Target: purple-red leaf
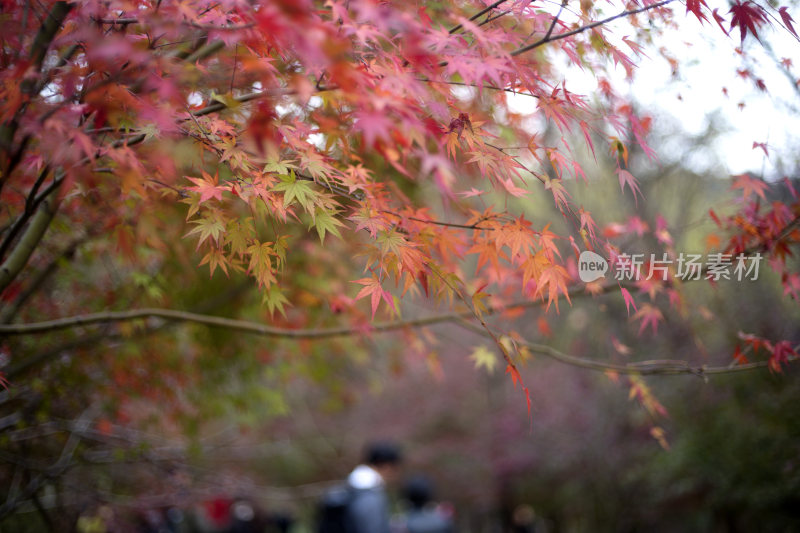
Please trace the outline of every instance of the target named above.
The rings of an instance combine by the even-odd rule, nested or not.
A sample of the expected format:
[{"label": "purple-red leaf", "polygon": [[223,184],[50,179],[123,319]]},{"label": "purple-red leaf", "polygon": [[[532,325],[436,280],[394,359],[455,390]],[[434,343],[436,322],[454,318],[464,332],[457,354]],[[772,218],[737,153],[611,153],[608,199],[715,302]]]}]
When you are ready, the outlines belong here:
[{"label": "purple-red leaf", "polygon": [[757,33],[757,28],[767,22],[766,14],[760,6],[749,0],[742,3],[737,0],[728,12],[732,14],[731,25],[731,32],[734,27],[739,27],[742,42],[749,31],[755,38],[760,40]]},{"label": "purple-red leaf", "polygon": [[794,20],[788,12],[788,8],[784,6],[778,10],[784,24],[789,31],[796,37],[798,37],[797,33],[793,26]]}]

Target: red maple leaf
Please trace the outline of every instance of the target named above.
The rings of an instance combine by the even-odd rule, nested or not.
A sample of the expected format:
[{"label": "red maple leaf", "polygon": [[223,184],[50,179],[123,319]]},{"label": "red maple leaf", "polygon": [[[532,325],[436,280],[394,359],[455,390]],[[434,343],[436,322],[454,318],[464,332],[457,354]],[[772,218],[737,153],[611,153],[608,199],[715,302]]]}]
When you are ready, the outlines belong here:
[{"label": "red maple leaf", "polygon": [[760,40],[757,33],[757,28],[767,22],[766,14],[760,6],[749,0],[743,3],[737,0],[728,12],[732,14],[731,25],[731,31],[735,27],[739,26],[742,42],[749,31],[755,38]]},{"label": "red maple leaf", "polygon": [[783,340],[775,344],[773,352],[769,360],[769,365],[770,369],[776,372],[781,372],[781,365],[787,364],[792,359],[797,358],[798,354],[792,347],[789,341]]},{"label": "red maple leaf", "polygon": [[799,37],[793,26],[794,20],[788,12],[787,7],[783,6],[778,10],[784,24],[789,31],[796,37]]},{"label": "red maple leaf", "polygon": [[702,11],[702,7],[709,9],[704,0],[686,0],[686,13],[692,12],[698,19],[701,23],[701,25],[704,20],[708,20],[706,16]]},{"label": "red maple leaf", "polygon": [[189,190],[201,193],[200,204],[212,198],[218,200],[222,200],[222,193],[227,190],[229,190],[229,187],[218,185],[218,174],[213,177],[202,171],[202,178],[188,178],[197,185],[193,187],[189,187]]},{"label": "red maple leaf", "polygon": [[742,195],[745,199],[754,193],[759,196],[762,200],[766,200],[764,192],[769,186],[764,181],[754,178],[747,174],[743,174],[733,177],[736,179],[731,187],[733,189],[742,189]]}]

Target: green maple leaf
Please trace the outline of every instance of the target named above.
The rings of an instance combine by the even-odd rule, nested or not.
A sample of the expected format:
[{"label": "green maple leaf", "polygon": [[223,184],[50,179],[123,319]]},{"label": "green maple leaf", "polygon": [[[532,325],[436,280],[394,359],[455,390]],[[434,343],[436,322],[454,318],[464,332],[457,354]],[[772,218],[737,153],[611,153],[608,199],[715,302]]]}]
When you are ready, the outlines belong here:
[{"label": "green maple leaf", "polygon": [[250,255],[250,260],[248,269],[256,278],[260,286],[264,286],[268,287],[275,283],[276,279],[272,271],[272,266],[270,258],[273,252],[270,242],[260,243],[257,242],[249,247],[247,251]]},{"label": "green maple leaf", "polygon": [[391,231],[381,233],[376,240],[380,246],[382,256],[389,252],[393,253],[397,256],[399,256],[401,247],[405,246],[406,242],[402,235],[398,233],[395,229],[389,230]]},{"label": "green maple leaf", "polygon": [[289,174],[280,176],[281,182],[276,185],[273,190],[284,192],[284,207],[288,207],[295,199],[300,203],[307,212],[312,214],[315,194],[311,186],[311,182],[304,180],[297,180],[293,171]]},{"label": "green maple leaf", "polygon": [[274,315],[275,309],[285,317],[286,317],[284,306],[287,305],[291,305],[288,300],[280,289],[277,284],[271,284],[269,288],[263,291],[262,298],[262,305],[265,304],[270,312],[270,315]]},{"label": "green maple leaf", "polygon": [[252,225],[252,219],[248,218],[241,222],[237,221],[233,221],[228,224],[228,229],[225,236],[225,244],[230,246],[231,254],[243,257],[248,247],[248,240],[253,236],[254,232]]},{"label": "green maple leaf", "polygon": [[317,209],[314,221],[309,225],[309,229],[315,226],[319,235],[321,243],[324,243],[326,232],[341,238],[341,235],[337,227],[345,225],[335,217],[335,214],[321,209]]},{"label": "green maple leaf", "polygon": [[297,169],[297,166],[293,164],[289,161],[284,160],[270,159],[264,167],[264,173],[273,173],[281,175],[287,175],[293,170]]},{"label": "green maple leaf", "polygon": [[225,226],[217,217],[211,216],[212,217],[207,216],[200,220],[192,221],[197,226],[188,232],[186,236],[195,234],[199,234],[198,246],[210,237],[213,237],[215,242],[219,242],[219,237],[225,230]]}]

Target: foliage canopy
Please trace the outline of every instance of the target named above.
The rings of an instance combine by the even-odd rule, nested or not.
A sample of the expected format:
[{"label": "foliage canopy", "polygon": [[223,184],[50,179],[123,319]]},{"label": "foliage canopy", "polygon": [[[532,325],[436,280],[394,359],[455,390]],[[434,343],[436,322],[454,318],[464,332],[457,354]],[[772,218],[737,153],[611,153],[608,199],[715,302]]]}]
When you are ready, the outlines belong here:
[{"label": "foliage canopy", "polygon": [[[503,370],[531,406],[532,394],[519,369],[534,355],[627,378],[631,393],[656,419],[663,410],[642,376],[660,374],[710,375],[769,367],[775,373],[797,357],[796,332],[724,331],[732,352],[686,354],[676,358],[634,354],[614,336],[602,340],[595,358],[566,353],[548,343],[551,317],[583,298],[656,343],[665,322],[687,323],[708,309],[690,302],[697,287],[724,283],[741,263],[761,259],[762,270],[776,273],[786,299],[800,299],[800,277],[791,253],[800,239],[800,203],[793,182],[740,174],[704,211],[713,225],[696,251],[712,258],[686,278],[673,237],[681,223],[648,209],[636,163],[659,159],[648,143],[653,119],[616,87],[620,71],[631,80],[644,51],[688,17],[698,18],[704,31],[729,34],[730,50],[745,57],[770,28],[798,38],[787,7],[749,0],[716,7],[699,0],[565,2],[506,0],[492,2],[339,0],[26,2],[5,0],[0,25],[3,42],[0,79],[0,330],[4,362],[0,376],[12,384],[2,402],[15,406],[13,389],[47,383],[92,384],[88,396],[110,403],[102,430],[130,418],[132,391],[179,413],[192,412],[191,386],[254,369],[234,356],[242,333],[271,337],[275,342],[258,351],[257,362],[278,381],[291,374],[278,354],[299,349],[318,365],[338,365],[337,356],[392,330],[405,337],[404,349],[439,366],[428,344],[431,325],[450,322],[488,338],[468,355],[481,371]],[[181,321],[222,329],[215,335],[170,334],[156,346],[136,343]],[[585,284],[579,277],[583,251],[593,251],[612,267],[606,277]],[[570,69],[584,69],[597,79],[595,94],[575,94],[565,80]],[[590,209],[588,196],[612,183],[622,200],[612,209]],[[283,409],[280,398],[258,392],[276,413]],[[1,431],[25,417],[12,409]],[[260,305],[254,305],[246,288],[258,286]],[[662,47],[660,51],[678,70],[681,62]],[[755,71],[739,73],[764,89]],[[640,263],[630,261],[637,251],[646,251]],[[324,355],[313,345],[328,339]],[[628,274],[617,280],[611,273],[627,268]],[[95,352],[94,361],[74,355]]]}]

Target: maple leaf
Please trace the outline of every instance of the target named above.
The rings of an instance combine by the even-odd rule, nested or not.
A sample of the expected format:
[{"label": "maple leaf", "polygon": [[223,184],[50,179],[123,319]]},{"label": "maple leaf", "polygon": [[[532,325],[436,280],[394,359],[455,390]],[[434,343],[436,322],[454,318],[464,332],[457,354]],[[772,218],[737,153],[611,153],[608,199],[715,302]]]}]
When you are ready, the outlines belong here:
[{"label": "maple leaf", "polygon": [[522,379],[520,374],[517,368],[513,364],[509,363],[506,369],[506,373],[511,375],[512,381],[515,387],[518,383],[522,383]]},{"label": "maple leaf", "polygon": [[[788,8],[784,6],[779,8],[779,13],[784,24],[789,31],[790,31],[797,39],[798,35],[793,25],[794,20],[788,12]],[[789,61],[790,66],[792,61]]]},{"label": "maple leaf", "polygon": [[537,253],[527,259],[521,266],[523,270],[523,287],[526,287],[531,280],[538,284],[541,276],[545,268],[549,266],[551,263],[548,259],[544,250],[539,250]]},{"label": "maple leaf", "polygon": [[731,189],[741,189],[743,199],[747,199],[750,195],[755,194],[763,200],[767,200],[764,192],[768,187],[767,183],[757,178],[752,177],[748,174],[742,174],[734,177],[734,183],[732,184]]},{"label": "maple leaf", "polygon": [[566,297],[567,301],[571,304],[569,293],[567,287],[567,283],[569,276],[566,270],[561,265],[548,265],[543,271],[537,281],[537,294],[544,296],[544,288],[548,287],[548,297],[546,310],[549,310],[551,303],[555,302],[556,312],[558,312],[558,299],[560,291]]},{"label": "maple leaf", "polygon": [[211,236],[215,242],[219,242],[219,239],[225,230],[225,227],[223,223],[216,214],[210,214],[200,219],[191,222],[197,226],[191,229],[185,236],[199,234],[198,247]]},{"label": "maple leaf", "polygon": [[641,308],[631,317],[635,320],[641,320],[638,334],[641,334],[649,324],[651,327],[654,335],[657,334],[658,328],[658,322],[663,320],[663,314],[659,309],[650,304],[646,303],[641,306]]},{"label": "maple leaf", "polygon": [[667,411],[661,403],[656,398],[642,377],[634,375],[628,377],[630,384],[629,399],[637,399],[644,408],[654,417],[667,415]]},{"label": "maple leaf", "polygon": [[769,368],[775,372],[781,372],[781,365],[785,365],[791,360],[797,359],[798,354],[789,341],[785,340],[775,343],[772,353],[769,359]]},{"label": "maple leaf", "polygon": [[552,179],[548,178],[545,184],[545,189],[550,190],[553,196],[556,207],[563,213],[564,209],[568,207],[567,198],[570,196],[563,184],[563,180],[559,178]]},{"label": "maple leaf", "polygon": [[358,293],[355,300],[370,296],[373,319],[382,298],[392,311],[396,309],[393,297],[386,291],[382,287],[380,280],[374,277],[358,279],[352,282],[363,285],[362,289]]},{"label": "maple leaf", "polygon": [[220,249],[214,248],[207,253],[200,262],[199,265],[209,264],[210,270],[210,276],[212,276],[217,267],[221,268],[227,276],[228,272],[227,268],[229,261]]},{"label": "maple leaf", "polygon": [[732,15],[730,28],[732,32],[734,27],[739,27],[742,43],[748,31],[758,40],[757,28],[767,22],[766,15],[762,7],[749,0],[742,2],[736,0],[729,11]]},{"label": "maple leaf", "polygon": [[231,190],[229,186],[218,186],[218,173],[213,178],[208,174],[202,171],[202,178],[194,178],[188,177],[189,180],[196,184],[194,187],[190,187],[187,189],[200,193],[200,198],[199,203],[201,204],[208,200],[213,198],[219,201],[222,201],[222,192]]},{"label": "maple leaf", "polygon": [[475,369],[484,368],[489,374],[493,374],[497,364],[497,358],[495,354],[485,346],[481,345],[476,348],[469,357],[475,364]]},{"label": "maple leaf", "polygon": [[362,132],[365,147],[372,147],[378,139],[388,140],[391,128],[394,124],[387,116],[386,111],[381,111],[373,110],[371,111],[361,111],[356,114],[356,122],[354,126],[356,129]]},{"label": "maple leaf", "polygon": [[495,242],[486,240],[486,241],[474,244],[467,252],[467,254],[478,254],[478,258],[475,273],[479,273],[484,266],[488,263],[492,268],[494,270],[499,270],[500,267],[499,260],[505,256],[499,251]]},{"label": "maple leaf", "polygon": [[486,194],[486,191],[476,189],[473,187],[468,191],[458,192],[457,194],[465,198],[475,197],[480,196]]},{"label": "maple leaf", "polygon": [[634,311],[637,311],[636,305],[634,300],[631,294],[626,288],[622,287],[621,290],[626,306],[627,313],[630,317],[630,307],[633,307]]},{"label": "maple leaf", "polygon": [[708,20],[706,16],[702,11],[703,6],[708,9],[705,0],[686,0],[686,13],[692,12],[702,24],[703,22]]},{"label": "maple leaf", "polygon": [[260,243],[256,242],[247,249],[247,252],[250,256],[250,260],[248,270],[256,279],[260,287],[267,288],[277,281],[274,275],[272,266],[271,257],[274,253],[271,242],[266,242]]},{"label": "maple leaf", "polygon": [[357,232],[363,229],[367,230],[372,237],[376,238],[379,232],[388,230],[389,223],[383,216],[367,207],[364,207],[349,217],[350,220],[356,223],[356,232]]},{"label": "maple leaf", "polygon": [[631,173],[624,169],[618,167],[617,172],[621,189],[624,193],[625,186],[627,185],[633,193],[635,201],[638,203],[638,196],[641,196],[641,192],[635,178]]},{"label": "maple leaf", "polygon": [[262,305],[266,305],[271,316],[273,315],[276,310],[286,318],[285,307],[286,305],[290,305],[290,303],[278,285],[273,283],[267,289],[262,291]]},{"label": "maple leaf", "polygon": [[511,252],[511,258],[521,254],[527,254],[529,249],[535,244],[535,234],[530,228],[531,223],[520,216],[514,223],[503,226],[495,241],[495,245],[499,249],[504,246],[508,246]]},{"label": "maple leaf", "polygon": [[335,215],[326,210],[317,208],[314,219],[310,224],[308,228],[315,227],[318,233],[320,239],[320,243],[324,245],[324,240],[326,232],[341,238],[341,234],[337,228],[345,225],[335,217]]},{"label": "maple leaf", "polygon": [[281,191],[284,193],[283,202],[283,207],[289,207],[296,199],[302,206],[306,212],[312,213],[315,194],[311,186],[311,182],[306,180],[298,179],[292,170],[290,174],[280,176],[280,182],[273,187],[273,191]]},{"label": "maple leaf", "polygon": [[725,35],[729,35],[728,31],[725,28],[722,23],[726,21],[725,20],[718,12],[718,8],[716,8],[712,10],[712,17],[713,15],[715,21],[718,25]]}]

